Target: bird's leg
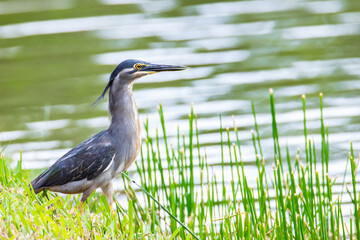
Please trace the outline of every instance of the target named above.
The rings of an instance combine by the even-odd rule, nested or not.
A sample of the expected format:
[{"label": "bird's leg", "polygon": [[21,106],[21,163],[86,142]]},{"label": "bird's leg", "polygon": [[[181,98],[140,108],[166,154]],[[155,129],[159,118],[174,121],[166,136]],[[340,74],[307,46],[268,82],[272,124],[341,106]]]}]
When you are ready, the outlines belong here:
[{"label": "bird's leg", "polygon": [[112,181],[111,181],[106,184],[102,186],[101,187],[102,190],[106,198],[110,208],[111,212],[114,213],[113,206],[112,208],[113,202],[113,195],[114,191],[113,190],[113,186]]},{"label": "bird's leg", "polygon": [[78,207],[78,208],[82,214],[83,212],[84,214],[83,207],[84,203],[86,200],[91,194],[95,189],[91,188],[83,192],[81,199],[81,201]]},{"label": "bird's leg", "polygon": [[83,202],[82,200],[78,206],[78,209],[82,215],[84,213],[83,206]]}]

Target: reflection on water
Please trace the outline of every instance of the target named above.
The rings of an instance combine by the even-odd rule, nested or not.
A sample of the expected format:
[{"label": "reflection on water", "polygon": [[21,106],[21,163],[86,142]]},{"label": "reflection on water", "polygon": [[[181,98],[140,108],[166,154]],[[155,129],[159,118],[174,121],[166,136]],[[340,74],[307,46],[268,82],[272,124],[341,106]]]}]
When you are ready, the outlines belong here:
[{"label": "reflection on water", "polygon": [[[330,128],[330,138],[333,166],[332,175],[342,173],[350,141],[353,141],[355,150],[360,148],[360,99],[359,95],[360,81],[360,4],[355,1],[306,1],[302,2],[266,1],[236,1],[222,2],[198,1],[195,5],[189,1],[140,1],[106,0],[91,2],[78,0],[56,1],[37,0],[32,2],[20,1],[0,1],[0,81],[1,87],[0,144],[7,147],[5,153],[15,160],[19,158],[18,149],[22,149],[25,168],[41,168],[46,167],[75,145],[109,125],[106,100],[91,109],[90,105],[103,89],[113,68],[124,59],[135,58],[161,63],[185,65],[191,67],[188,71],[153,75],[140,79],[135,86],[134,93],[142,120],[149,118],[151,129],[160,126],[156,108],[159,102],[163,104],[169,139],[169,143],[175,143],[178,124],[183,135],[189,130],[187,117],[192,102],[199,119],[200,142],[205,145],[209,163],[215,166],[220,162],[219,116],[221,112],[224,127],[233,127],[233,114],[239,130],[244,160],[251,165],[255,161],[250,132],[254,125],[251,110],[251,100],[255,103],[263,146],[270,168],[272,150],[271,119],[269,114],[268,89],[274,87],[282,145],[288,144],[293,156],[304,143],[302,121],[301,94],[307,94],[307,114],[310,137],[319,143],[319,92],[323,92],[325,97],[324,115]],[[155,137],[155,129],[149,133]]]}]

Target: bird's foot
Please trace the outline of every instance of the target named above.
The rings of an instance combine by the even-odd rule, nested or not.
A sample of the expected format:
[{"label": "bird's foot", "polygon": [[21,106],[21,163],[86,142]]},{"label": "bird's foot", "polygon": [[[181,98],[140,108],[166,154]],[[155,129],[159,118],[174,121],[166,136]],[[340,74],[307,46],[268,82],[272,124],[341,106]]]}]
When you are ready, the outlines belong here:
[{"label": "bird's foot", "polygon": [[112,204],[110,204],[110,210],[113,215],[117,214],[116,213],[116,212],[113,208]]}]

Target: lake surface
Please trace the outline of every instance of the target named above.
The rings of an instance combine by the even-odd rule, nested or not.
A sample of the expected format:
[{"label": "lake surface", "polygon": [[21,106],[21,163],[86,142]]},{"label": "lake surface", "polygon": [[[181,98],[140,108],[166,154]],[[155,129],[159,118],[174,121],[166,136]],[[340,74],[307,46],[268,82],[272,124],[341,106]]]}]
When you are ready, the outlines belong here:
[{"label": "lake surface", "polygon": [[320,149],[320,129],[319,92],[324,93],[324,115],[330,130],[331,171],[333,175],[343,175],[348,150],[351,140],[357,153],[360,146],[360,1],[235,1],[229,2],[160,0],[156,1],[127,1],[115,0],[81,1],[70,0],[62,1],[36,0],[29,2],[23,1],[0,1],[0,147],[6,147],[5,154],[15,160],[19,159],[19,149],[23,150],[23,159],[25,168],[45,168],[77,144],[108,126],[107,98],[94,107],[90,107],[103,90],[113,69],[123,60],[132,58],[155,62],[190,66],[188,71],[156,74],[139,79],[133,88],[142,122],[149,118],[151,136],[155,136],[155,128],[160,126],[157,108],[160,101],[163,105],[169,141],[175,143],[178,124],[183,135],[188,133],[188,117],[192,103],[197,114],[201,143],[205,145],[209,164],[216,165],[221,161],[220,154],[219,114],[221,114],[224,128],[233,126],[231,115],[235,116],[243,147],[243,157],[250,165],[255,163],[250,130],[255,127],[251,109],[251,100],[255,105],[263,148],[267,162],[271,167],[273,150],[269,101],[269,87],[274,89],[281,144],[289,144],[292,156],[296,154],[296,148],[304,149],[301,94],[306,94],[309,135]]}]

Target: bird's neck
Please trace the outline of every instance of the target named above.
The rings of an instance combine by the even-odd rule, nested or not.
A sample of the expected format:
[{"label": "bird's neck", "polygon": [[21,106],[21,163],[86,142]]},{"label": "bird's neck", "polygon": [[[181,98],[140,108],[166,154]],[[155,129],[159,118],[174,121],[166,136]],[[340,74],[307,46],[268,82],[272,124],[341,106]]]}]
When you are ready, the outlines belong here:
[{"label": "bird's neck", "polygon": [[132,86],[118,87],[116,86],[110,89],[109,96],[109,108],[111,116],[111,123],[108,130],[111,137],[113,146],[115,146],[115,152],[116,156],[114,168],[118,172],[128,168],[138,155],[141,143],[141,130],[138,115],[137,107],[132,94]]},{"label": "bird's neck", "polygon": [[109,109],[111,116],[111,122],[109,130],[115,132],[122,132],[130,130],[133,130],[134,124],[137,125],[138,119],[138,113],[137,108],[132,92],[132,85],[124,85],[110,90],[109,97]]}]

